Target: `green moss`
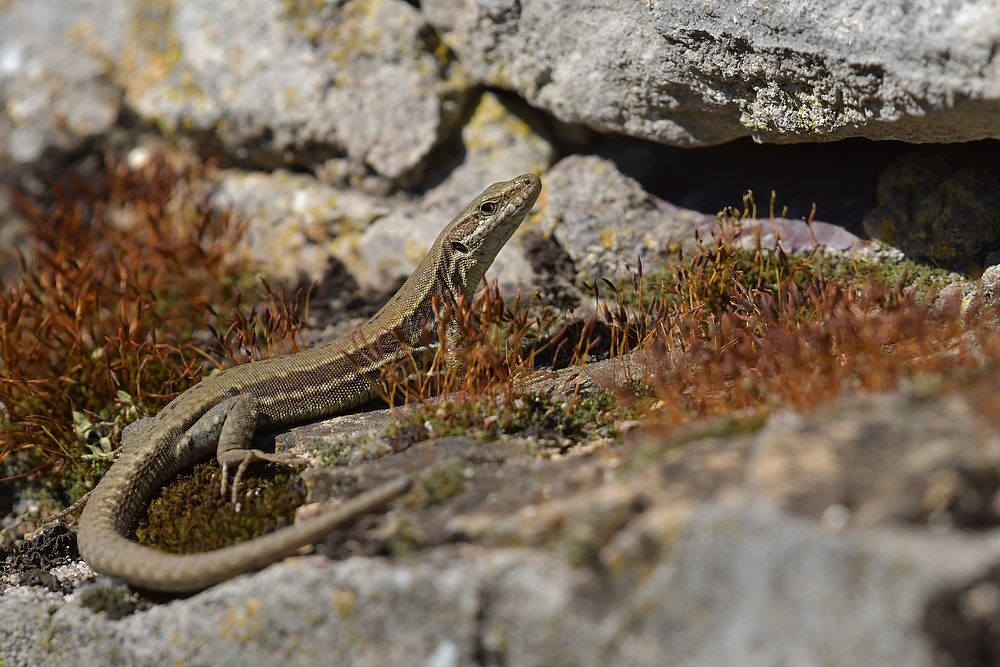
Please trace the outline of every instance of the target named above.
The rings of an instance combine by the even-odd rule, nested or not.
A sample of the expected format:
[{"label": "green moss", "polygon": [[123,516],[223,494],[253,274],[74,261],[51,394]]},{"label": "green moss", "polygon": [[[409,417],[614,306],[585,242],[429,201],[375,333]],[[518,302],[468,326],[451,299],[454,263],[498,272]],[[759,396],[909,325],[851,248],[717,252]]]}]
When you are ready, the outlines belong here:
[{"label": "green moss", "polygon": [[432,405],[414,412],[397,421],[387,429],[386,437],[393,438],[408,424],[421,424],[435,437],[467,435],[493,440],[503,434],[511,435],[525,433],[542,437],[551,436],[579,441],[592,437],[617,437],[616,421],[631,417],[630,408],[616,405],[613,395],[604,390],[591,395],[570,401],[557,401],[549,396],[526,394],[493,401],[486,397],[441,404],[435,409]]},{"label": "green moss", "polygon": [[425,541],[424,536],[417,526],[415,521],[406,512],[399,512],[396,517],[395,528],[390,543],[390,549],[393,555],[397,557],[403,557],[413,552]]},{"label": "green moss", "polygon": [[127,616],[135,611],[137,606],[137,596],[125,584],[110,582],[103,582],[93,585],[82,587],[79,592],[79,599],[81,604],[96,613],[103,612],[113,619],[117,619]]},{"label": "green moss", "polygon": [[416,487],[416,494],[418,498],[416,505],[423,508],[427,508],[442,504],[447,500],[464,492],[467,486],[467,482],[474,474],[474,468],[464,460],[457,458],[450,458],[425,473],[418,479]]},{"label": "green moss", "polygon": [[181,475],[161,492],[160,496],[151,503],[146,516],[142,518],[136,530],[139,543],[170,553],[194,553],[207,551],[250,540],[293,522],[295,510],[304,500],[304,490],[289,482],[290,475],[273,466],[251,467],[252,474],[244,478],[237,507],[231,504],[228,491],[224,498],[220,492],[220,468],[215,460],[195,467],[191,473]]},{"label": "green moss", "polygon": [[923,297],[933,290],[938,290],[949,284],[968,280],[967,276],[935,266],[905,258],[893,261],[868,261],[859,256],[845,253],[818,253],[810,258],[815,272],[822,270],[825,278],[841,281],[850,281],[860,284],[867,279],[891,285],[905,279],[905,286],[918,286],[918,297]]}]

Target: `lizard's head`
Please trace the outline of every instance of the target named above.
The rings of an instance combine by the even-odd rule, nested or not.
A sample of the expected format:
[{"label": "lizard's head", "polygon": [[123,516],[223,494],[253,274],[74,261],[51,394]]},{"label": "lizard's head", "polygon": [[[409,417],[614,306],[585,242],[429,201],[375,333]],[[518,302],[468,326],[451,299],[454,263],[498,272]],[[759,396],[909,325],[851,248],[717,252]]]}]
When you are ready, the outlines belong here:
[{"label": "lizard's head", "polygon": [[438,238],[443,266],[449,271],[452,284],[456,291],[471,296],[479,285],[483,274],[492,264],[500,250],[525,218],[541,192],[541,181],[535,174],[524,174],[511,180],[499,182],[490,186],[447,226]]}]

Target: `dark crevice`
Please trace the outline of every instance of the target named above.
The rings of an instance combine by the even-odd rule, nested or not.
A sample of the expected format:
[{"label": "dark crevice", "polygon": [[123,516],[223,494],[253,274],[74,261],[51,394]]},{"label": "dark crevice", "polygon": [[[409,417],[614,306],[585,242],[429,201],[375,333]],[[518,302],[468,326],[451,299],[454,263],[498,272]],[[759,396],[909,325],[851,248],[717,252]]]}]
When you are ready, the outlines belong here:
[{"label": "dark crevice", "polygon": [[594,152],[615,162],[622,172],[636,179],[650,193],[681,207],[713,215],[727,206],[742,207],[742,197],[749,190],[753,191],[759,215],[767,216],[771,192],[776,192],[776,216],[787,205],[787,218],[800,219],[808,216],[815,202],[817,209],[817,219],[839,225],[864,238],[862,222],[865,215],[877,205],[877,184],[881,169],[908,149],[909,145],[899,142],[875,142],[864,139],[849,139],[831,143],[773,144],[758,145],[748,138],[707,148],[677,148],[629,138],[607,135],[594,148]]},{"label": "dark crevice", "polygon": [[924,609],[923,626],[931,641],[935,655],[935,664],[953,667],[989,667],[1000,663],[1000,565],[994,565],[983,575],[963,585],[942,590],[931,598]]},{"label": "dark crevice", "polygon": [[479,603],[475,622],[476,624],[472,659],[477,667],[504,667],[507,663],[506,656],[500,649],[490,647],[489,635],[490,631],[489,624],[492,616],[493,600],[493,593],[488,584],[480,586],[479,595]]}]

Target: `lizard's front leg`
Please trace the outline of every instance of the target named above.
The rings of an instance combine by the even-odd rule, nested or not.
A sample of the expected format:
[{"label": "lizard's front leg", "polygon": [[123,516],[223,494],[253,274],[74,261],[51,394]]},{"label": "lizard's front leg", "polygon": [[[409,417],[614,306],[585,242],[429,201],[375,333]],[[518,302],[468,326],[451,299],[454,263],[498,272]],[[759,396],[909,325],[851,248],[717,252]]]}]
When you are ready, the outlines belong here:
[{"label": "lizard's front leg", "polygon": [[259,421],[258,400],[253,394],[239,394],[216,404],[196,421],[178,444],[191,452],[192,463],[208,453],[206,449],[215,446],[216,456],[222,469],[221,494],[225,495],[228,482],[228,471],[231,466],[237,467],[232,486],[232,503],[236,503],[242,478],[249,465],[254,462],[263,461],[288,465],[308,465],[307,460],[292,456],[268,453],[250,446]]}]

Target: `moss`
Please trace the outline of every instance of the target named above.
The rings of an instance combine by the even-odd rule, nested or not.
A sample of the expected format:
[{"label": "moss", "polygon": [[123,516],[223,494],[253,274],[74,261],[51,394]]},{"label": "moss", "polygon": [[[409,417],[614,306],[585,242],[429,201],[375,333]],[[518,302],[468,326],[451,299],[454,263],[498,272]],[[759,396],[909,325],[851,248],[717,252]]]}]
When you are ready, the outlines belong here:
[{"label": "moss", "polygon": [[137,610],[137,595],[125,584],[108,581],[98,583],[81,588],[79,592],[79,600],[82,605],[96,613],[104,612],[112,619],[118,619],[129,615]]},{"label": "moss", "polygon": [[393,534],[390,543],[390,551],[396,557],[403,557],[415,551],[425,540],[424,536],[411,516],[405,512],[398,512],[396,516]]},{"label": "moss", "polygon": [[450,458],[420,476],[416,485],[414,505],[423,508],[433,507],[443,503],[447,500],[464,492],[467,487],[467,482],[474,474],[474,468],[464,460],[457,458]]},{"label": "moss", "polygon": [[305,499],[303,486],[291,483],[289,474],[271,466],[260,468],[251,465],[250,473],[244,479],[237,506],[232,506],[228,491],[224,498],[220,492],[221,470],[215,460],[196,466],[191,473],[181,475],[170,485],[162,489],[159,497],[152,501],[145,517],[141,519],[136,530],[136,537],[140,543],[169,553],[194,553],[207,551],[250,540],[293,522],[296,509]]},{"label": "moss", "polygon": [[27,240],[35,260],[18,279],[0,289],[0,338],[0,456],[5,477],[32,474],[46,468],[45,488],[66,503],[79,499],[108,468],[125,425],[157,410],[201,377],[205,356],[195,347],[208,306],[227,313],[234,302],[233,287],[246,285],[246,276],[255,266],[241,248],[242,226],[226,214],[207,212],[213,177],[207,168],[184,156],[154,153],[146,167],[135,169],[109,161],[103,174],[95,174],[94,186],[81,190],[71,176],[51,187],[56,206],[36,206],[26,197],[16,200],[33,231]]},{"label": "moss", "polygon": [[416,411],[395,422],[387,429],[386,437],[393,438],[412,423],[422,425],[434,437],[467,435],[493,440],[502,434],[511,435],[521,434],[546,439],[554,437],[579,441],[594,437],[617,437],[616,421],[631,417],[631,408],[616,405],[614,398],[609,392],[600,391],[575,400],[557,401],[549,396],[526,394],[506,397],[500,400],[483,397],[440,404],[435,410],[432,405]]},{"label": "moss", "polygon": [[868,279],[891,285],[905,279],[905,286],[918,288],[918,298],[922,298],[934,290],[939,290],[948,284],[967,281],[968,276],[907,258],[896,259],[889,261],[870,261],[856,254],[831,252],[815,254],[810,260],[816,272],[822,270],[825,278],[847,282],[861,283]]}]

